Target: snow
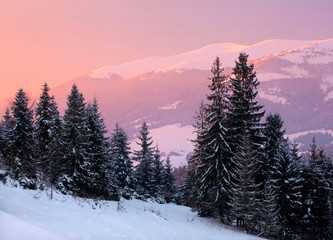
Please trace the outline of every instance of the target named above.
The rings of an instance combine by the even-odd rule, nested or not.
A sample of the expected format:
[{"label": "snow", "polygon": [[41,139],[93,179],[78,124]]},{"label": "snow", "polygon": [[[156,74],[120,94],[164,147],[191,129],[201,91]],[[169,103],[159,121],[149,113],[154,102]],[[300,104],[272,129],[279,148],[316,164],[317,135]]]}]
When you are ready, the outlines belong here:
[{"label": "snow", "polygon": [[308,72],[304,69],[301,68],[296,65],[293,65],[293,66],[282,68],[282,70],[287,72],[289,73],[291,77],[289,78],[297,78],[308,77]]},{"label": "snow", "polygon": [[330,134],[333,138],[333,130],[319,129],[315,129],[317,130],[310,130],[296,133],[290,134],[286,134],[286,137],[290,139],[289,140],[293,141],[298,138],[302,136],[304,136],[310,134]]},{"label": "snow", "polygon": [[330,76],[326,76],[325,79],[324,77],[321,84],[320,85],[321,90],[325,93],[327,92],[330,87],[333,87],[333,75],[328,75]]},{"label": "snow", "polygon": [[333,39],[327,39],[329,40],[317,41],[313,42],[297,48],[282,52],[278,55],[280,59],[283,59],[296,64],[301,64],[305,62],[309,63],[310,64],[327,64],[333,62]]},{"label": "snow", "polygon": [[286,104],[288,104],[287,99],[283,97],[279,97],[279,96],[266,93],[263,90],[259,92],[258,95],[260,98],[265,99],[271,101],[275,103]]},{"label": "snow", "polygon": [[269,72],[257,72],[257,76],[260,82],[268,81],[278,79],[288,79],[291,77],[288,75],[279,73]]},{"label": "snow", "polygon": [[301,53],[294,51],[289,51],[284,54],[278,57],[281,59],[285,60],[289,60],[287,61],[297,64],[305,63],[304,62],[304,57]]},{"label": "snow", "polygon": [[333,54],[325,54],[327,55],[315,56],[307,59],[307,62],[311,64],[327,64],[333,62]]},{"label": "snow", "polygon": [[154,72],[167,71],[181,69],[194,69],[209,70],[215,58],[219,56],[221,59],[223,67],[233,67],[235,61],[239,55],[239,53],[244,51],[249,55],[252,60],[259,58],[277,54],[283,51],[296,48],[305,45],[311,41],[282,40],[284,39],[273,39],[264,41],[251,45],[242,45],[234,43],[224,43],[212,44],[196,50],[172,56],[160,57],[152,57],[141,59],[123,64],[106,66],[96,70],[90,74],[91,77],[96,78],[108,78],[111,73],[121,75],[125,80],[148,72],[156,71]]},{"label": "snow", "polygon": [[327,93],[326,98],[325,96],[324,102],[326,102],[330,100],[331,99],[333,99],[333,91],[329,91],[331,92]]},{"label": "snow", "polygon": [[162,110],[169,110],[176,109],[178,105],[178,104],[182,102],[182,100],[179,100],[171,104],[165,106],[159,107],[158,108]]},{"label": "snow", "polygon": [[[161,205],[153,202],[147,202],[136,200],[121,200],[120,205],[116,202],[112,201],[101,201],[97,202],[87,199],[75,198],[55,193],[53,200],[50,200],[47,193],[29,190],[24,190],[20,188],[13,188],[0,184],[0,221],[1,239],[8,240],[28,239],[41,240],[70,240],[87,240],[132,239],[143,240],[157,239],[161,240],[168,239],[196,239],[243,240],[262,239],[241,232],[232,230],[218,222],[217,220],[199,217],[187,207],[170,204]],[[119,205],[121,210],[117,211]]]}]

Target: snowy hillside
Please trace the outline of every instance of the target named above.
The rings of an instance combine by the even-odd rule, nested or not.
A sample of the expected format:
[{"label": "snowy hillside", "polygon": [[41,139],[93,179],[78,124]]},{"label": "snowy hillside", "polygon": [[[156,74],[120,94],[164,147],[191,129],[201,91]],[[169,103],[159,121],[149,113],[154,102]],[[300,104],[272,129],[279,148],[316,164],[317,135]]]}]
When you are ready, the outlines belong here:
[{"label": "snowy hillside", "polygon": [[152,57],[117,65],[106,66],[96,70],[90,74],[90,78],[108,78],[114,74],[117,74],[121,76],[125,79],[131,78],[144,73],[154,71],[158,72],[179,69],[195,69],[206,70],[210,69],[212,62],[216,56],[222,56],[222,60],[223,66],[227,66],[230,67],[234,65],[234,62],[237,58],[240,52],[244,51],[250,54],[250,59],[255,59],[272,55],[277,54],[283,51],[296,48],[305,44],[310,43],[308,41],[284,40],[282,39],[273,39],[264,41],[251,45],[242,45],[234,43],[222,43],[209,45],[199,49],[177,55],[165,57]]},{"label": "snowy hillside", "polygon": [[119,206],[117,202],[105,201],[96,202],[92,200],[82,199],[56,194],[51,201],[45,192],[41,192],[8,187],[0,183],[0,231],[1,239],[6,240],[16,240],[21,239],[30,240],[63,240],[67,239],[78,240],[99,240],[142,239],[149,240],[180,239],[178,240],[191,239],[241,240],[262,239],[245,234],[238,231],[234,231],[212,219],[200,218],[196,214],[186,207],[169,204],[162,205],[151,202],[145,202],[137,200],[122,200]]}]

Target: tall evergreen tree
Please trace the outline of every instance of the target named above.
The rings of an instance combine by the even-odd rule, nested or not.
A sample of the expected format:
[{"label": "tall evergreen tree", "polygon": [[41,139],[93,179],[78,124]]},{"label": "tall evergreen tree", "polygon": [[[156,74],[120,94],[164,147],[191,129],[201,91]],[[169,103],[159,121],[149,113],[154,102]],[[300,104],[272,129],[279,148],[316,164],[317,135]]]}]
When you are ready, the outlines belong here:
[{"label": "tall evergreen tree", "polygon": [[256,77],[256,72],[253,71],[254,65],[247,65],[248,55],[241,52],[232,73],[233,77],[229,78],[232,85],[232,94],[228,96],[230,102],[228,111],[229,133],[232,138],[232,149],[234,153],[237,146],[242,138],[243,130],[248,128],[250,140],[255,148],[259,150],[265,139],[263,132],[265,125],[261,120],[265,112],[260,110],[264,107],[255,100],[259,91],[255,90],[260,83]]},{"label": "tall evergreen tree", "polygon": [[43,86],[43,91],[38,102],[35,114],[36,118],[35,131],[36,151],[37,163],[39,169],[42,173],[42,185],[47,182],[53,184],[60,173],[58,167],[60,163],[61,159],[62,143],[61,145],[62,129],[62,122],[60,118],[58,108],[53,96],[48,95],[50,89],[46,83]]},{"label": "tall evergreen tree", "polygon": [[197,140],[197,142],[200,147],[204,147],[200,166],[199,167],[198,172],[200,172],[201,179],[198,200],[199,198],[199,211],[200,215],[209,215],[213,213],[220,215],[222,220],[226,218],[227,212],[228,187],[230,186],[230,163],[229,159],[230,155],[230,148],[228,142],[225,125],[226,119],[226,112],[228,105],[226,101],[226,97],[228,90],[228,82],[226,76],[222,74],[223,70],[219,58],[214,61],[211,72],[213,73],[209,87],[211,94],[207,95],[207,99],[210,101],[207,105],[207,111],[208,111],[206,119],[207,124],[202,135]]},{"label": "tall evergreen tree", "polygon": [[248,231],[255,229],[259,224],[260,202],[259,195],[261,195],[260,188],[260,184],[256,184],[256,178],[259,169],[257,165],[258,163],[257,159],[258,155],[254,149],[250,141],[248,132],[245,128],[244,133],[240,144],[237,148],[238,150],[235,154],[233,160],[234,164],[233,175],[233,182],[231,192],[231,196],[230,203],[232,207],[233,216],[236,220],[238,226],[243,228]]},{"label": "tall evergreen tree", "polygon": [[154,155],[153,164],[154,180],[155,196],[154,196],[157,200],[158,201],[162,203],[164,200],[163,192],[164,180],[165,180],[163,175],[164,171],[164,165],[162,160],[161,159],[160,150],[159,152],[158,146],[156,146]]},{"label": "tall evergreen tree", "polygon": [[9,168],[11,171],[11,175],[14,179],[19,181],[21,185],[28,188],[35,189],[36,187],[36,167],[34,157],[34,149],[33,126],[33,112],[29,106],[29,100],[26,93],[20,88],[15,97],[13,104],[11,108],[13,117],[16,123],[13,129],[9,131],[8,138],[8,148],[9,146],[8,163]]},{"label": "tall evergreen tree", "polygon": [[[264,132],[266,137],[265,146],[265,159],[263,167],[263,176],[265,181],[272,183],[273,186],[276,193],[277,209],[279,216],[279,222],[281,227],[281,231],[280,235],[282,239],[287,239],[294,238],[298,231],[298,224],[294,224],[299,221],[299,212],[301,205],[300,199],[301,195],[300,190],[301,185],[299,180],[300,176],[295,160],[296,156],[292,156],[289,147],[288,140],[284,138],[283,122],[279,114],[269,114],[266,119],[266,128]],[[294,155],[298,153],[295,151]]]},{"label": "tall evergreen tree", "polygon": [[107,132],[103,117],[99,111],[98,107],[98,103],[96,98],[94,98],[93,103],[88,105],[86,109],[87,142],[88,146],[87,151],[87,162],[85,171],[89,174],[87,179],[89,182],[87,187],[88,195],[92,197],[101,197],[105,198],[118,199],[116,188],[113,177],[109,175],[107,169],[109,168],[108,164],[109,160],[109,139],[105,135]]},{"label": "tall evergreen tree", "polygon": [[149,134],[148,127],[145,121],[142,125],[141,130],[138,136],[138,141],[137,143],[140,147],[140,149],[134,152],[135,157],[134,158],[138,163],[136,166],[135,176],[137,181],[136,189],[139,194],[146,198],[152,197],[154,194],[154,174],[153,167],[154,151],[154,147],[151,147],[152,143],[153,143],[152,138]]},{"label": "tall evergreen tree", "polygon": [[9,108],[7,108],[0,124],[1,128],[0,139],[0,153],[2,156],[2,164],[1,168],[8,169],[10,165],[10,147],[8,143],[9,143],[9,135],[11,131],[15,126],[15,120],[11,114]]},{"label": "tall evergreen tree", "polygon": [[164,196],[165,200],[167,203],[172,202],[170,201],[176,202],[177,196],[177,190],[175,182],[175,177],[172,171],[172,166],[170,162],[170,158],[168,157],[167,156],[164,172],[163,176],[164,175],[163,179],[164,185]]},{"label": "tall evergreen tree", "polygon": [[117,184],[119,186],[122,197],[129,198],[132,193],[135,184],[135,180],[133,174],[133,165],[132,161],[130,157],[130,149],[127,135],[125,131],[124,131],[117,123],[111,138],[111,171],[113,174]]},{"label": "tall evergreen tree", "polygon": [[64,122],[63,146],[63,174],[61,182],[66,190],[70,190],[73,194],[81,196],[87,196],[88,192],[89,176],[88,168],[90,170],[87,148],[89,147],[88,140],[88,130],[85,109],[86,104],[85,104],[83,95],[78,90],[77,86],[74,84],[68,97],[67,102],[67,109],[65,110],[65,114],[63,118]]},{"label": "tall evergreen tree", "polygon": [[318,150],[315,140],[313,137],[313,141],[310,147],[307,157],[308,161],[308,165],[304,165],[303,172],[302,197],[302,218],[301,222],[302,234],[302,239],[322,239],[326,240],[331,238],[330,231],[330,217],[329,188],[329,184],[325,178],[325,155]]}]

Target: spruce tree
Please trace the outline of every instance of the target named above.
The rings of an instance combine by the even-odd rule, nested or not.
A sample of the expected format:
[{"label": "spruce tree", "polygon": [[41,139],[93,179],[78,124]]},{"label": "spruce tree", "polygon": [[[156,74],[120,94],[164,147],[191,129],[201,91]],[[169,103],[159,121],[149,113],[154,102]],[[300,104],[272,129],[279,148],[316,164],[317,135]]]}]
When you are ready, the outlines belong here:
[{"label": "spruce tree", "polygon": [[299,215],[301,207],[301,191],[300,174],[296,165],[291,156],[289,151],[289,147],[287,141],[281,142],[280,155],[281,155],[278,159],[278,161],[274,163],[271,178],[275,187],[277,195],[277,205],[279,216],[279,220],[281,228],[281,234],[280,232],[281,239],[288,239],[295,238],[299,233]]},{"label": "spruce tree", "polygon": [[9,135],[11,131],[15,126],[15,120],[11,114],[9,108],[7,108],[4,115],[0,125],[1,126],[0,145],[0,152],[2,156],[2,168],[5,169],[10,170],[10,152],[9,139]]},{"label": "spruce tree", "polygon": [[259,195],[261,195],[260,188],[260,184],[256,184],[256,177],[258,173],[259,167],[257,166],[258,162],[258,155],[251,143],[249,138],[249,133],[245,128],[243,136],[237,148],[238,151],[235,154],[233,158],[234,167],[233,172],[233,182],[231,191],[230,204],[232,208],[232,214],[238,226],[243,228],[248,231],[255,229],[259,224],[260,202]]},{"label": "spruce tree", "polygon": [[209,101],[207,105],[207,115],[206,119],[207,125],[204,130],[204,131],[197,141],[198,145],[204,147],[202,157],[198,171],[201,177],[198,200],[199,204],[199,214],[202,216],[214,214],[220,215],[221,219],[226,219],[227,213],[228,189],[230,185],[230,160],[230,147],[228,141],[227,131],[225,127],[226,121],[226,112],[228,105],[226,97],[228,92],[228,82],[226,76],[222,74],[223,70],[219,58],[216,58],[213,64],[211,72],[213,73],[209,87],[212,93],[206,96]]},{"label": "spruce tree", "polygon": [[12,179],[18,180],[23,187],[27,188],[36,189],[36,168],[34,152],[33,123],[33,112],[29,106],[29,99],[23,89],[19,89],[15,97],[13,104],[11,108],[13,117],[16,124],[15,124],[14,128],[9,131],[8,136],[8,146],[9,150],[8,157],[8,166],[11,172]]},{"label": "spruce tree", "polygon": [[163,189],[165,179],[164,178],[163,174],[165,169],[164,166],[163,162],[161,159],[160,150],[159,152],[158,146],[156,146],[154,156],[153,162],[154,182],[154,189],[155,194],[154,196],[158,202],[162,203],[164,202]]},{"label": "spruce tree", "polygon": [[296,158],[297,152],[295,152],[291,156],[288,140],[284,138],[283,122],[279,114],[269,114],[266,119],[266,128],[264,132],[266,139],[264,146],[265,150],[265,159],[263,167],[263,176],[266,182],[271,182],[276,193],[276,201],[280,227],[281,232],[280,235],[282,239],[288,239],[293,238],[297,235],[298,229],[298,225],[294,223],[299,222],[299,212],[301,207],[300,196],[301,198],[300,187],[300,175],[297,166],[297,162],[293,159]]},{"label": "spruce tree", "polygon": [[60,118],[58,108],[53,96],[49,96],[49,88],[46,82],[43,86],[43,91],[38,102],[35,114],[36,118],[35,131],[36,151],[37,163],[39,171],[42,173],[41,180],[42,180],[41,187],[46,183],[54,184],[56,180],[60,173],[59,165],[61,161],[61,157],[62,145],[61,141],[62,133],[62,122]]},{"label": "spruce tree", "polygon": [[134,188],[135,180],[133,174],[133,165],[132,161],[130,157],[130,149],[127,135],[125,131],[117,124],[115,128],[111,138],[111,167],[110,171],[120,189],[121,195],[126,198],[130,198]]},{"label": "spruce tree", "polygon": [[109,168],[108,164],[109,160],[109,139],[105,136],[107,132],[103,117],[99,111],[98,107],[98,103],[96,98],[94,98],[93,103],[88,105],[86,109],[87,142],[88,147],[86,151],[87,151],[87,162],[85,171],[87,171],[89,175],[87,180],[89,183],[87,187],[87,191],[89,196],[94,197],[99,197],[111,199],[117,199],[118,197],[116,189],[117,187],[114,183],[113,176],[109,176],[107,169]]},{"label": "spruce tree", "polygon": [[77,86],[74,84],[68,97],[67,102],[67,109],[65,110],[65,114],[63,118],[64,122],[63,147],[63,173],[61,182],[65,191],[68,190],[75,195],[84,197],[88,195],[89,174],[88,169],[91,168],[88,156],[87,148],[89,147],[88,140],[88,131],[85,108],[86,105],[82,93],[79,92]]},{"label": "spruce tree", "polygon": [[265,123],[261,122],[261,118],[264,116],[265,112],[261,110],[264,106],[257,103],[256,99],[258,92],[256,89],[259,85],[259,81],[256,77],[256,72],[253,71],[254,65],[247,65],[248,56],[244,53],[240,53],[236,66],[233,68],[232,77],[230,78],[232,94],[228,95],[229,102],[228,109],[229,107],[228,116],[228,125],[229,135],[231,138],[231,145],[233,152],[237,152],[237,146],[242,138],[243,130],[248,128],[250,140],[255,150],[259,150],[261,147],[265,139],[263,132],[265,128]]},{"label": "spruce tree", "polygon": [[330,217],[329,188],[329,184],[325,178],[326,161],[325,160],[326,156],[318,150],[315,140],[314,138],[307,155],[308,165],[304,165],[303,172],[302,197],[302,218],[301,222],[302,234],[302,239],[331,239],[330,230]]},{"label": "spruce tree", "polygon": [[153,197],[154,193],[154,174],[153,167],[154,151],[154,147],[151,147],[152,143],[153,143],[152,138],[149,134],[148,127],[145,121],[142,125],[141,130],[138,136],[138,142],[136,143],[140,146],[140,150],[134,151],[134,159],[139,162],[136,166],[135,175],[136,181],[137,179],[136,189],[138,193],[145,198]]},{"label": "spruce tree", "polygon": [[277,198],[276,190],[274,184],[273,184],[271,179],[269,179],[265,184],[264,186],[262,198],[261,196],[260,201],[261,207],[260,205],[259,220],[259,228],[262,235],[269,238],[270,239],[279,239],[279,237],[281,233],[281,229],[279,215],[276,198]]},{"label": "spruce tree", "polygon": [[175,177],[172,171],[172,166],[170,162],[170,158],[168,157],[167,156],[164,172],[163,176],[164,175],[163,179],[164,185],[164,196],[165,200],[167,203],[172,202],[176,202],[177,198],[177,190],[175,182]]}]

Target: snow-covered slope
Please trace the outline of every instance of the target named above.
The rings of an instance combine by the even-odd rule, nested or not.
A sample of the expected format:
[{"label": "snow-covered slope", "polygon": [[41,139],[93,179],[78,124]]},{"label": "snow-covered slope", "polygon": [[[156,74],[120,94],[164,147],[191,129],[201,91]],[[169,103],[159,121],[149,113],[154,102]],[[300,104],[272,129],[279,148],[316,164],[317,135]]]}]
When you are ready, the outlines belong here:
[{"label": "snow-covered slope", "polygon": [[310,42],[311,41],[281,40],[283,39],[274,39],[263,41],[249,46],[233,43],[222,43],[209,45],[199,49],[177,55],[164,57],[151,57],[135,61],[117,65],[106,66],[96,70],[90,75],[93,78],[106,78],[115,73],[126,79],[131,78],[146,72],[154,71],[158,72],[179,69],[194,69],[209,70],[214,59],[218,56],[222,57],[223,66],[230,67],[234,65],[234,62],[237,58],[240,52],[244,51],[249,54],[253,60],[259,58],[268,56],[301,46]]},{"label": "snow-covered slope", "polygon": [[69,239],[76,240],[107,240],[136,239],[153,240],[157,239],[162,240],[166,239],[170,240],[177,239],[182,240],[186,239],[225,240],[248,240],[261,239],[238,231],[234,231],[227,227],[212,219],[200,218],[187,207],[170,204],[161,205],[153,202],[145,202],[137,200],[123,200],[119,203],[110,201],[104,201],[96,202],[92,200],[76,198],[55,194],[54,199],[50,200],[46,193],[9,187],[0,183],[0,235],[2,240],[15,240],[24,239],[43,240],[47,239],[54,240],[64,240]]}]

